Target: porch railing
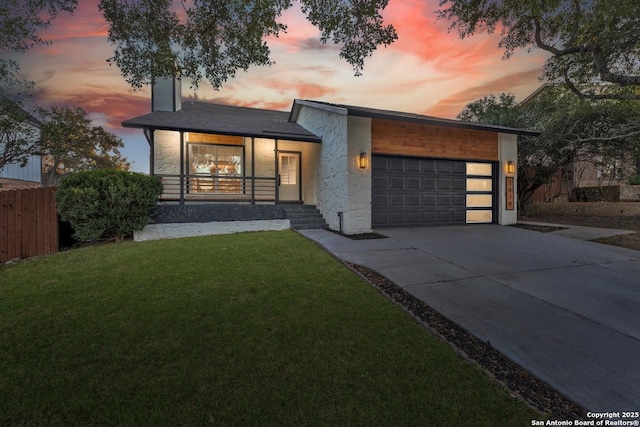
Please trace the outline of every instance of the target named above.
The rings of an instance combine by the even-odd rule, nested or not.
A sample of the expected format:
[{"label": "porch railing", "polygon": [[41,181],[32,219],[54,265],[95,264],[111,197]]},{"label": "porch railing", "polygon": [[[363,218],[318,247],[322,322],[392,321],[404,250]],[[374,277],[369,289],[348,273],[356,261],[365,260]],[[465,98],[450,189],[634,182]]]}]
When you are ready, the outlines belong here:
[{"label": "porch railing", "polygon": [[185,175],[182,179],[180,175],[156,174],[162,181],[164,189],[160,199],[164,201],[205,201],[228,202],[245,202],[254,204],[258,202],[263,203],[267,202],[274,203],[276,199],[276,179],[272,177],[234,177],[219,175]]}]

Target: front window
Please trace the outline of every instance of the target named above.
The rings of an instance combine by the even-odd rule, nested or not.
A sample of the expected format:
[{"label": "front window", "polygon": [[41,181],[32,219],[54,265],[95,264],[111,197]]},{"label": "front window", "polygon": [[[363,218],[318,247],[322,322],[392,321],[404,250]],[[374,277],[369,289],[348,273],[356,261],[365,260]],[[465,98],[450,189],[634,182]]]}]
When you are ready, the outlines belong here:
[{"label": "front window", "polygon": [[243,185],[242,174],[243,176],[243,147],[239,146],[228,146],[208,144],[189,144],[188,157],[189,170],[192,177],[190,180],[189,191],[192,193],[241,193]]},{"label": "front window", "polygon": [[214,176],[242,176],[242,147],[221,146],[205,144],[190,144],[189,156],[190,168],[192,174],[206,174]]}]

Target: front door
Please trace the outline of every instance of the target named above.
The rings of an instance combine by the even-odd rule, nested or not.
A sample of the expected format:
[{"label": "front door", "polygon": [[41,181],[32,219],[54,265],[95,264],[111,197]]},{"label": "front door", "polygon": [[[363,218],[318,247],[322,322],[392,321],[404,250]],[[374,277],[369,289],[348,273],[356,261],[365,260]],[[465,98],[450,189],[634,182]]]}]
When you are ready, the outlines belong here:
[{"label": "front door", "polygon": [[279,201],[301,201],[301,185],[300,180],[301,176],[300,169],[300,153],[296,152],[279,152],[278,157],[279,179],[278,177],[279,186],[278,197]]}]

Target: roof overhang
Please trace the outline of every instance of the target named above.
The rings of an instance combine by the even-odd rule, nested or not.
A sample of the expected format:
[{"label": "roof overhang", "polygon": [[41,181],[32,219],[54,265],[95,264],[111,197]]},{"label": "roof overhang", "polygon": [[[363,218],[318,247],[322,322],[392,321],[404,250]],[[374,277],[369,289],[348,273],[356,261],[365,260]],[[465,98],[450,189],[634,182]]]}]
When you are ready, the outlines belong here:
[{"label": "roof overhang", "polygon": [[318,143],[322,142],[321,138],[297,124],[288,120],[289,113],[285,112],[197,102],[184,102],[180,111],[157,111],[122,122],[122,127],[183,132],[193,132],[235,136],[274,139]]}]

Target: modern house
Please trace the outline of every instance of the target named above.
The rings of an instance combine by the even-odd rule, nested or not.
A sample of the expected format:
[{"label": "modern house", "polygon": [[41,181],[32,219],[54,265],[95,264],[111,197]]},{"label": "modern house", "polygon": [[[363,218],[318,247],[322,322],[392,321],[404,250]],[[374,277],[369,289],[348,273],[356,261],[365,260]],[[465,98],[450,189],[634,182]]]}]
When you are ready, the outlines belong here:
[{"label": "modern house", "polygon": [[518,135],[537,133],[497,126],[481,125],[415,114],[305,100],[294,100],[291,111],[284,112],[197,102],[181,102],[179,81],[167,80],[153,86],[152,113],[123,122],[123,127],[142,128],[150,145],[152,174],[161,177],[165,187],[153,223],[139,238],[207,232],[202,224],[233,231],[290,226],[288,221],[301,206],[316,206],[329,228],[349,234],[369,232],[373,229],[388,227],[489,223],[514,224],[517,218],[515,171]]}]

